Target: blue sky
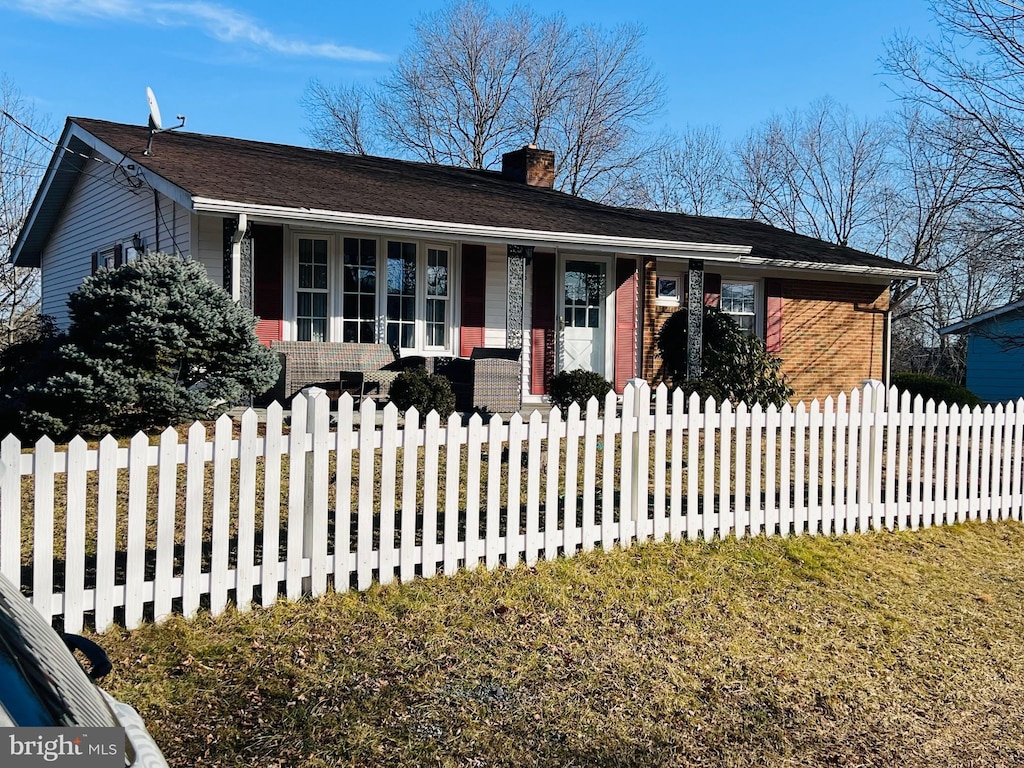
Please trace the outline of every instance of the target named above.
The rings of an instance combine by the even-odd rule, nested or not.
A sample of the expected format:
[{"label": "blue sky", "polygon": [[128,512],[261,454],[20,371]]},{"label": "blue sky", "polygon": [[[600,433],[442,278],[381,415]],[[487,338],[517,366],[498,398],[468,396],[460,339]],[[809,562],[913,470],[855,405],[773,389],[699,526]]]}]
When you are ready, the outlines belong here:
[{"label": "blue sky", "polygon": [[[274,2],[131,0],[0,0],[0,71],[59,126],[68,114],[142,124],[146,119],[145,86],[154,88],[166,125],[180,112],[188,116],[188,130],[284,143],[305,144],[305,114],[299,102],[309,79],[372,82],[385,73],[410,40],[413,20],[443,3],[394,1]],[[657,126],[718,124],[728,141],[740,139],[746,130],[771,115],[829,95],[864,118],[880,115],[896,105],[878,61],[886,40],[898,31],[925,38],[935,31],[925,0],[865,0],[832,3],[810,0],[707,2],[655,2],[611,0],[566,0],[531,4],[537,12],[562,12],[572,24],[637,22],[647,29],[646,53],[666,80],[667,104]],[[492,8],[503,9],[512,3],[492,1]]]}]

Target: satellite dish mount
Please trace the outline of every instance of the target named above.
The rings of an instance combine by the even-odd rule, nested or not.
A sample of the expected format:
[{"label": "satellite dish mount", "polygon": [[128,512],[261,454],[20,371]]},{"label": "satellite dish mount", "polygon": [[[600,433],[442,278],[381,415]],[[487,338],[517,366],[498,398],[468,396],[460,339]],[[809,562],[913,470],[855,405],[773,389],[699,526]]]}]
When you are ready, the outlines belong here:
[{"label": "satellite dish mount", "polygon": [[150,133],[146,148],[144,154],[148,156],[152,154],[152,147],[153,137],[159,133],[175,130],[184,127],[186,123],[186,117],[180,114],[176,116],[180,123],[176,125],[165,128],[163,127],[159,108],[156,98],[151,88],[147,86],[146,92],[149,109],[149,116],[148,125]]}]

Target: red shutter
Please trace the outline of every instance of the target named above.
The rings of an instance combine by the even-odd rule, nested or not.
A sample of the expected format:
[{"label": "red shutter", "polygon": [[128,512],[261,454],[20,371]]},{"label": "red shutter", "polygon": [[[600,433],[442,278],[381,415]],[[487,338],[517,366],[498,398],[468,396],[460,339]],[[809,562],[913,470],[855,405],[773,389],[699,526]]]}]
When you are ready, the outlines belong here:
[{"label": "red shutter", "polygon": [[251,229],[253,244],[253,312],[259,319],[256,329],[257,336],[262,343],[269,346],[271,341],[282,339],[283,304],[283,227],[278,226],[253,224]]},{"label": "red shutter", "polygon": [[556,340],[555,321],[555,285],[556,279],[554,254],[534,253],[533,260],[532,330],[531,335],[531,376],[530,385],[532,394],[546,394],[548,381],[554,374]]},{"label": "red shutter", "polygon": [[705,272],[704,277],[704,298],[706,306],[720,306],[721,298],[722,278],[720,274],[710,273]]},{"label": "red shutter", "polygon": [[619,259],[616,263],[614,366],[614,385],[617,392],[622,394],[627,381],[637,375],[636,368],[637,287],[638,283],[635,259]]},{"label": "red shutter", "polygon": [[486,272],[486,247],[482,245],[463,244],[462,249],[461,280],[461,312],[460,357],[469,357],[475,347],[484,347]]},{"label": "red shutter", "polygon": [[765,283],[766,293],[766,311],[765,338],[767,351],[774,354],[780,353],[782,348],[783,293],[781,279],[766,279]]}]

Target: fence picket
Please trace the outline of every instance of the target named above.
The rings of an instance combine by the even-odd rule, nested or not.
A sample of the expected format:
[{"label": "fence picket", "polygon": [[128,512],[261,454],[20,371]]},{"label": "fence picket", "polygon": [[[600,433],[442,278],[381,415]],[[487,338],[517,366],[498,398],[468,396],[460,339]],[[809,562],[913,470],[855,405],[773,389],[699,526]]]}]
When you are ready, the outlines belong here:
[{"label": "fence picket", "polygon": [[750,429],[750,416],[745,403],[741,402],[737,406],[735,412],[735,440],[734,485],[735,489],[734,498],[734,526],[736,535],[739,539],[747,536],[750,528],[750,522],[747,504],[747,448]]},{"label": "fence picket", "polygon": [[[182,582],[182,609],[184,617],[189,618],[194,616],[200,605],[200,579],[202,567],[204,491],[205,477],[206,430],[201,423],[196,422],[188,430],[187,442],[185,530],[184,555]],[[97,608],[97,629],[99,629],[99,608]],[[111,437],[112,444],[116,447],[116,442]],[[102,484],[100,490],[102,496],[103,488]]]},{"label": "fence picket", "polygon": [[572,554],[582,547],[583,540],[582,531],[582,521],[577,525],[578,513],[579,441],[582,434],[582,427],[580,405],[574,402],[569,406],[564,424],[565,442],[564,479],[563,543],[565,554]]},{"label": "fence picket", "polygon": [[858,512],[858,457],[860,417],[860,392],[857,388],[850,392],[848,409],[846,413],[847,439],[845,455],[846,459],[846,474],[844,484],[844,497],[846,503],[843,516],[845,532],[850,533],[854,532],[859,517]]},{"label": "fence picket", "polygon": [[666,479],[667,441],[669,424],[668,415],[668,390],[665,384],[661,383],[655,392],[655,415],[653,423],[654,439],[653,494],[652,504],[653,514],[653,536],[655,541],[663,541],[669,531],[669,520],[666,515]]},{"label": "fence picket", "polygon": [[497,414],[493,414],[488,422],[487,435],[488,439],[487,460],[487,488],[485,561],[487,569],[492,570],[498,567],[500,561],[501,491],[502,436],[503,424],[501,417]]},{"label": "fence picket", "polygon": [[616,424],[616,412],[617,402],[614,392],[609,391],[605,397],[603,414],[602,451],[602,470],[600,487],[602,496],[601,519],[601,536],[603,549],[608,550],[613,546],[617,537],[617,527],[614,520],[615,485],[616,479],[615,463],[616,447],[616,437],[619,431]]},{"label": "fence picket", "polygon": [[529,421],[527,459],[527,487],[525,537],[525,561],[528,566],[533,566],[537,563],[542,542],[539,520],[541,452],[541,444],[544,436],[543,421],[539,412],[534,410]]},{"label": "fence picket", "polygon": [[34,536],[33,541],[33,562],[32,603],[48,623],[54,614],[53,606],[54,524],[54,505],[55,447],[53,441],[47,437],[42,437],[36,442],[34,455],[35,473],[33,515]]},{"label": "fence picket", "polygon": [[619,546],[626,547],[631,543],[639,514],[636,504],[635,486],[638,480],[635,464],[637,446],[636,387],[626,387],[623,393],[621,412],[621,421],[619,454],[620,458],[619,484],[619,523],[617,537]]},{"label": "fence picket", "polygon": [[227,604],[229,549],[231,469],[231,445],[232,423],[229,417],[225,415],[216,420],[215,427],[213,454],[213,486],[212,527],[211,532],[212,542],[210,568],[210,611],[213,616],[221,615]]},{"label": "fence picket", "polygon": [[378,579],[380,584],[387,585],[394,580],[396,493],[399,436],[398,433],[398,408],[390,402],[383,410],[383,417],[381,433],[380,527],[379,542],[379,560]]},{"label": "fence picket", "polygon": [[512,567],[517,564],[526,550],[522,527],[521,486],[522,474],[522,446],[524,438],[524,424],[520,413],[514,413],[510,418],[508,428],[508,472],[506,522],[506,567]]},{"label": "fence picket", "polygon": [[998,520],[1005,520],[1009,515],[1009,507],[1011,496],[1011,478],[1010,474],[1012,455],[1012,428],[1014,413],[1014,405],[1011,400],[1004,407],[1001,403],[996,410],[1002,409],[998,416],[999,432],[994,444],[994,450],[999,451],[999,458],[995,466],[999,467]]},{"label": "fence picket", "polygon": [[76,437],[69,443],[67,452],[65,564],[64,614],[64,628],[66,632],[79,633],[82,629],[85,600],[86,505],[87,483],[87,443],[82,437]]},{"label": "fence picket", "polygon": [[1012,490],[1013,495],[1012,512],[1013,519],[1020,521],[1024,515],[1024,495],[1022,471],[1022,453],[1024,453],[1024,399],[1018,399],[1015,404],[1013,432]]},{"label": "fence picket", "polygon": [[935,429],[937,419],[934,400],[929,399],[925,406],[923,440],[921,500],[922,508],[922,527],[931,527],[934,523],[935,508],[933,495],[934,489],[934,476],[933,469]]},{"label": "fence picket", "polygon": [[[146,520],[148,477],[148,437],[140,431],[131,439],[128,456],[129,493],[128,498],[125,587],[125,628],[134,630],[142,623],[144,600],[146,541]],[[226,543],[228,531],[223,531],[223,536]]]},{"label": "fence picket", "polygon": [[735,425],[735,419],[731,401],[725,400],[722,404],[719,415],[719,439],[718,520],[719,536],[724,540],[735,528],[735,514],[731,503],[732,457],[732,432]]},{"label": "fence picket", "polygon": [[765,529],[764,507],[762,503],[762,436],[764,432],[765,416],[761,403],[756,403],[751,412],[750,465],[750,536],[756,536],[761,535]]},{"label": "fence picket", "polygon": [[805,403],[799,402],[794,412],[794,438],[793,461],[794,465],[793,478],[793,510],[794,532],[798,535],[802,535],[806,532],[813,534],[817,532],[809,529],[809,518],[805,493],[806,483],[807,452],[806,448],[808,420]]},{"label": "fence picket", "polygon": [[[283,410],[280,404],[274,402],[267,410],[265,429],[264,454],[263,528],[261,561],[261,604],[265,607],[272,605],[278,597],[281,577],[280,564],[280,511],[283,440]],[[340,451],[339,447],[339,475],[340,471]],[[347,577],[343,586],[347,588]],[[340,531],[336,536],[341,537]]]},{"label": "fence picket", "polygon": [[21,442],[13,435],[7,435],[0,444],[0,573],[14,584],[21,585],[21,542],[22,521],[21,498],[22,479],[21,464]]},{"label": "fence picket", "polygon": [[240,612],[246,612],[250,609],[253,593],[255,570],[255,509],[257,474],[256,469],[258,420],[255,412],[250,408],[243,413],[240,423],[238,478],[238,540],[236,561],[235,604]]},{"label": "fence picket", "polygon": [[779,454],[778,465],[779,475],[778,498],[778,522],[780,535],[789,536],[795,533],[791,493],[792,483],[792,466],[794,462],[792,447],[792,438],[794,419],[793,411],[789,403],[785,403],[779,412]]},{"label": "fence picket", "polygon": [[154,577],[154,618],[159,622],[171,614],[173,597],[172,586],[174,575],[175,524],[178,475],[178,458],[179,436],[173,428],[168,427],[161,433],[158,454],[158,493],[156,543],[156,559]]},{"label": "fence picket", "polygon": [[687,416],[685,412],[685,399],[682,390],[677,388],[672,392],[671,427],[671,457],[669,507],[669,527],[671,539],[679,542],[685,531],[685,521],[683,515],[683,495],[682,472],[684,462],[683,453],[683,438]]},{"label": "fence picket", "polygon": [[480,501],[481,479],[481,456],[483,441],[483,423],[479,414],[473,414],[470,419],[467,434],[467,453],[465,481],[466,485],[466,515],[465,536],[466,540],[465,567],[469,569],[476,569],[483,554],[480,544]]},{"label": "fence picket", "polygon": [[599,436],[599,423],[598,419],[599,403],[595,397],[590,397],[587,403],[583,430],[584,444],[582,501],[582,551],[587,552],[593,551],[595,545],[600,539],[597,529],[596,513],[597,473],[597,448]]},{"label": "fence picket", "polygon": [[303,528],[303,559],[309,563],[309,585],[306,591],[314,596],[322,595],[327,589],[328,551],[328,537],[323,533],[327,531],[328,515],[329,457],[331,436],[330,431],[330,401],[325,391],[318,388],[313,390],[307,418],[312,436],[311,454],[307,458],[305,484],[305,504]]},{"label": "fence picket", "polygon": [[[94,621],[98,632],[105,632],[113,623],[116,545],[118,447],[116,439],[108,435],[101,440],[98,449],[97,491],[96,562],[95,608]],[[196,601],[198,604],[198,588]],[[185,613],[186,617],[193,615]]]},{"label": "fence picket", "polygon": [[423,504],[422,564],[421,569],[423,577],[433,577],[436,573],[439,560],[437,548],[438,495],[439,473],[439,453],[441,442],[440,415],[432,409],[426,416],[424,436],[424,481]]},{"label": "fence picket", "polygon": [[403,463],[402,474],[403,478],[400,541],[400,578],[403,583],[411,581],[415,575],[415,566],[423,561],[421,545],[418,558],[416,548],[416,522],[419,506],[417,498],[417,482],[419,478],[419,446],[421,442],[418,411],[414,408],[409,408],[405,414],[402,441]]},{"label": "fence picket", "polygon": [[360,404],[359,410],[360,420],[358,435],[359,467],[357,506],[356,557],[356,570],[357,586],[359,590],[365,590],[371,586],[374,550],[373,543],[375,528],[374,499],[377,482],[375,474],[376,467],[375,440],[376,404],[371,398],[365,398]]},{"label": "fence picket", "polygon": [[460,508],[459,502],[461,470],[461,442],[458,438],[461,428],[461,416],[457,413],[452,413],[448,418],[446,430],[445,499],[442,549],[443,555],[443,573],[447,576],[457,573],[460,556],[465,557],[465,546],[459,536]]},{"label": "fence picket", "polygon": [[546,441],[546,460],[544,494],[544,560],[552,560],[557,556],[559,547],[563,544],[563,533],[559,526],[559,471],[561,466],[560,455],[562,425],[560,409],[555,405],[548,414]]},{"label": "fence picket", "polygon": [[702,527],[702,517],[699,513],[698,506],[698,479],[700,447],[699,441],[703,428],[703,417],[699,396],[694,391],[689,398],[687,408],[687,451],[686,455],[687,479],[686,532],[687,540],[691,542],[696,540]]},{"label": "fence picket", "polygon": [[715,483],[715,461],[717,446],[717,432],[719,425],[719,418],[717,408],[713,399],[709,397],[706,401],[703,411],[703,433],[704,437],[703,454],[703,469],[702,520],[703,538],[707,542],[714,538],[719,529],[719,520],[715,507],[716,488]]},{"label": "fence picket", "polygon": [[819,485],[820,453],[820,435],[822,424],[821,403],[815,398],[811,404],[808,416],[808,463],[807,476],[808,482],[807,505],[807,524],[808,532],[813,535],[824,531],[822,524],[822,505],[819,496]]},{"label": "fence picket", "polygon": [[979,485],[978,516],[983,521],[988,521],[992,519],[992,507],[993,477],[992,464],[994,459],[992,442],[994,427],[994,413],[991,406],[987,405],[983,412],[982,434],[981,439],[982,443],[981,472]]},{"label": "fence picket", "polygon": [[779,415],[777,407],[772,403],[765,412],[765,472],[764,531],[767,536],[777,535],[780,531],[780,519],[778,511],[776,494],[777,484],[777,457],[776,452],[779,428]]},{"label": "fence picket", "polygon": [[[292,402],[292,415],[288,440],[288,487],[286,520],[285,585],[285,595],[290,602],[296,600],[301,596],[303,571],[302,553],[303,541],[303,527],[305,520],[306,497],[305,492],[306,487],[307,417],[308,401],[306,397],[295,397]],[[369,586],[368,579],[365,586]]]},{"label": "fence picket", "polygon": [[936,425],[934,467],[934,525],[942,525],[949,524],[948,511],[948,483],[946,469],[948,458],[946,448],[949,431],[949,414],[948,407],[944,401],[939,403],[936,409]]}]

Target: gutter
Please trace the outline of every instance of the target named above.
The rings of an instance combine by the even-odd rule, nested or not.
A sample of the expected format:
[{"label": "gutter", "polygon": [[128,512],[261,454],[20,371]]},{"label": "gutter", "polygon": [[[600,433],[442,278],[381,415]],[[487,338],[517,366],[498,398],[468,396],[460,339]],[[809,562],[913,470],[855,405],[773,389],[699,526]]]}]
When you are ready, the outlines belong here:
[{"label": "gutter", "polygon": [[773,259],[751,255],[751,246],[683,241],[671,241],[569,232],[536,230],[342,212],[319,209],[267,206],[195,196],[191,201],[194,212],[220,215],[241,214],[264,221],[285,224],[295,221],[375,230],[396,235],[413,234],[422,238],[424,233],[451,239],[471,239],[481,242],[507,243],[512,242],[535,247],[571,250],[573,245],[586,252],[687,259],[701,258],[712,263],[800,271],[813,271],[886,278],[893,280],[932,279],[937,274],[916,269],[908,269]]},{"label": "gutter", "polygon": [[[884,314],[883,357],[883,382],[886,392],[891,385],[891,361],[892,311],[903,303],[920,287],[925,274],[917,277],[914,285],[894,303],[890,303]],[[936,276],[936,273],[928,273],[928,275]]]}]

